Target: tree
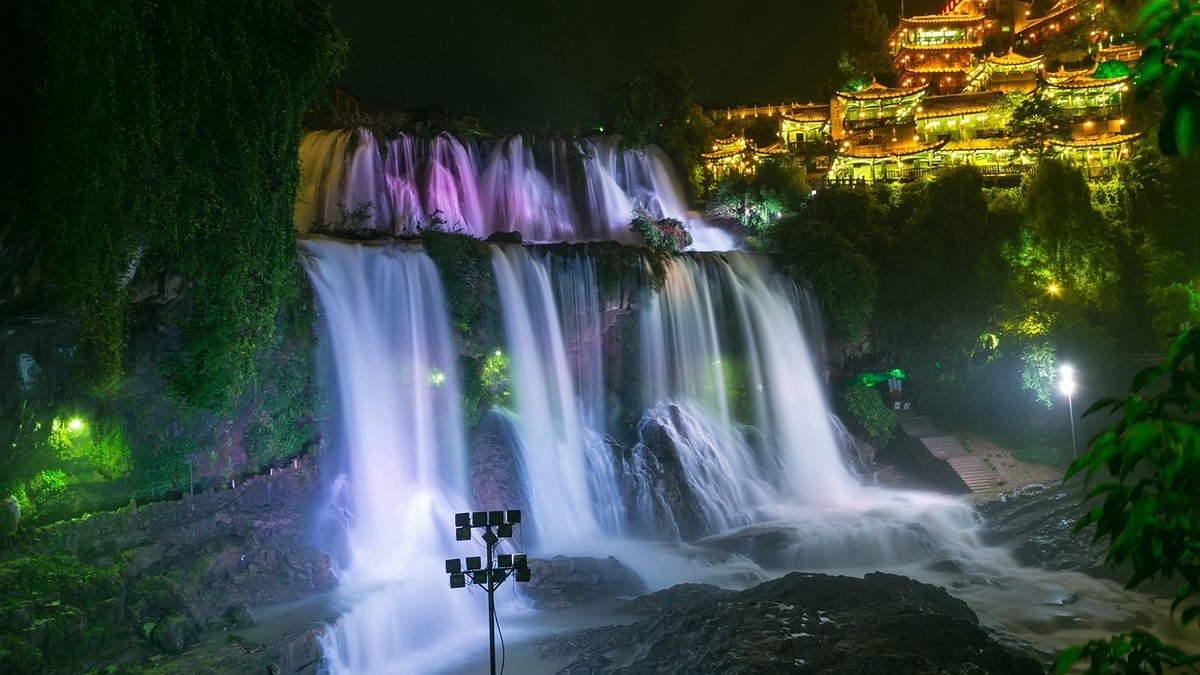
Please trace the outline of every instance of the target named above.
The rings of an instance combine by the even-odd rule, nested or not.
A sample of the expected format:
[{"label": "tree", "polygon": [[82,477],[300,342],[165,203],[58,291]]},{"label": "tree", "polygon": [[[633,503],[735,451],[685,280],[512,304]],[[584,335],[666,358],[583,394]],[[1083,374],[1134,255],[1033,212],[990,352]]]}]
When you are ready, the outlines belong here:
[{"label": "tree", "polygon": [[1164,155],[1182,157],[1186,159],[1200,159],[1200,3],[1193,0],[1155,0],[1144,8],[1139,18],[1138,40],[1146,45],[1136,67],[1135,84],[1138,96],[1144,99],[1161,86],[1166,109],[1159,126],[1158,137],[1159,146]]},{"label": "tree", "polygon": [[[1089,442],[1089,450],[1068,468],[1064,481],[1082,473],[1088,499],[1103,498],[1075,526],[1076,532],[1094,526],[1094,540],[1108,539],[1107,562],[1113,565],[1128,563],[1133,571],[1125,587],[1133,588],[1150,579],[1181,580],[1172,605],[1183,626],[1200,623],[1200,540],[1200,414],[1200,329],[1192,329],[1177,336],[1162,363],[1137,373],[1127,396],[1098,400],[1083,415],[1089,415],[1106,410],[1118,419]],[[1200,663],[1200,654],[1187,654],[1142,631],[1135,631],[1065,649],[1054,662],[1056,673],[1065,673],[1080,659],[1090,660],[1090,673],[1145,672],[1146,667],[1161,673],[1163,666],[1179,667]]]},{"label": "tree", "polygon": [[1019,97],[1013,106],[1007,125],[1008,134],[1012,139],[1011,147],[1016,150],[1032,152],[1039,161],[1052,152],[1053,141],[1063,141],[1070,138],[1070,122],[1062,109],[1038,90],[1033,93]]},{"label": "tree", "polygon": [[701,170],[699,156],[708,147],[711,122],[700,107],[693,89],[692,79],[683,65],[662,51],[655,51],[648,56],[642,73],[609,93],[603,116],[606,128],[621,136],[622,146],[637,149],[654,143],[664,149],[685,177],[694,198],[700,193]]},{"label": "tree", "polygon": [[838,61],[838,70],[845,83],[852,87],[856,85],[864,86],[877,78],[889,84],[894,82],[895,76],[891,56],[887,48],[890,28],[887,18],[879,9],[875,0],[856,0],[849,11],[840,36],[841,46]]}]

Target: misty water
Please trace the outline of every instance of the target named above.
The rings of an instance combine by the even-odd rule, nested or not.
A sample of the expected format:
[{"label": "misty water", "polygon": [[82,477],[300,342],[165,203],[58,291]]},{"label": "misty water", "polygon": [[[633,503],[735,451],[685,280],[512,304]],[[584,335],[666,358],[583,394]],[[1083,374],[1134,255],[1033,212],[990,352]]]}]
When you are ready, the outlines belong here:
[{"label": "misty water", "polygon": [[[511,395],[500,413],[511,425],[526,515],[512,548],[534,556],[614,556],[637,573],[651,591],[687,581],[740,588],[796,570],[849,574],[889,571],[942,586],[971,605],[984,623],[1050,651],[1081,640],[1141,626],[1171,637],[1173,629],[1163,603],[1082,574],[1018,566],[1008,551],[982,543],[979,517],[966,501],[936,494],[876,487],[850,469],[821,374],[820,318],[810,297],[758,255],[735,251],[683,254],[666,259],[663,283],[618,307],[601,295],[594,260],[580,247],[567,252],[495,243],[491,249]],[[321,350],[331,367],[338,425],[329,434],[340,463],[329,490],[329,510],[340,529],[338,615],[324,637],[325,666],[332,673],[476,672],[488,646],[485,593],[449,589],[442,560],[481,553],[481,543],[454,541],[454,512],[474,510],[454,332],[438,270],[417,242],[356,243],[308,236],[300,243],[322,316]],[[529,241],[633,240],[627,229],[634,205],[691,221],[701,249],[727,248],[733,239],[687,214],[674,177],[660,155],[619,151],[612,140],[527,142],[519,138],[467,147],[444,135],[426,143],[404,138],[381,146],[361,131],[312,134],[304,142],[305,185],[296,223],[302,231],[343,218],[347,204],[372,203],[372,218],[362,224],[383,234],[409,233],[431,210],[475,237],[515,228]],[[629,621],[606,604],[573,610],[535,612],[510,580],[497,596],[501,627],[521,673],[560,666],[531,660],[529,643],[537,636],[598,623]],[[635,324],[634,348],[617,355],[605,349],[605,331],[618,313]],[[617,400],[636,411],[637,420],[613,419]]]}]

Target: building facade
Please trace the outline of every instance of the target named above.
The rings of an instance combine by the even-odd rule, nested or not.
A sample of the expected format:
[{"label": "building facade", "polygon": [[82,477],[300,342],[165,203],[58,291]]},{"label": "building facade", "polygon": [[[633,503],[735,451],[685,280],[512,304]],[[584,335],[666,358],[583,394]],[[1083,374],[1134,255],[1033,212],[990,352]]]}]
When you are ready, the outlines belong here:
[{"label": "building facade", "polygon": [[[1016,100],[1033,93],[1057,105],[1070,125],[1069,133],[1051,141],[1046,151],[1085,168],[1090,177],[1110,175],[1117,163],[1128,157],[1138,132],[1128,127],[1124,113],[1130,87],[1131,69],[1142,51],[1136,45],[1102,46],[1107,36],[1095,31],[1089,66],[1049,71],[1036,43],[1045,36],[1092,20],[1103,5],[1095,1],[1061,0],[1040,17],[1031,17],[1030,4],[1009,0],[950,0],[940,14],[903,18],[888,40],[899,85],[889,88],[876,82],[858,91],[836,91],[828,104],[790,104],[726,110],[722,115],[729,121],[763,116],[776,119],[779,143],[763,149],[737,136],[714,143],[713,152],[703,156],[713,176],[752,172],[758,163],[783,153],[808,157],[808,167],[830,181],[863,182],[909,180],[955,165],[973,165],[989,176],[1012,176],[1026,172],[1037,158],[1018,148],[1007,127]],[[1000,52],[983,55],[984,45],[1001,46]]]}]

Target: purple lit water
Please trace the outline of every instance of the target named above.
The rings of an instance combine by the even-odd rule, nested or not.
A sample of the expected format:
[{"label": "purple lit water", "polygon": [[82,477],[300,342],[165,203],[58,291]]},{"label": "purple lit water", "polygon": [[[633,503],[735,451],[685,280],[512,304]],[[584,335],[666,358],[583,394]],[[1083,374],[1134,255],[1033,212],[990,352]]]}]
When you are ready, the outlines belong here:
[{"label": "purple lit water", "polygon": [[321,231],[346,222],[346,214],[365,206],[370,216],[354,224],[384,236],[410,234],[437,215],[447,228],[481,238],[500,231],[520,231],[525,242],[547,242],[607,240],[635,243],[640,238],[628,230],[635,210],[643,210],[656,218],[673,217],[686,223],[694,238],[693,250],[726,250],[734,246],[732,237],[688,209],[685,196],[664,153],[653,146],[642,151],[619,151],[615,137],[600,137],[568,141],[555,137],[533,141],[517,136],[465,145],[445,133],[425,142],[406,136],[380,143],[369,130],[313,131],[304,137],[301,148],[302,183],[295,211],[295,223],[300,232]]}]

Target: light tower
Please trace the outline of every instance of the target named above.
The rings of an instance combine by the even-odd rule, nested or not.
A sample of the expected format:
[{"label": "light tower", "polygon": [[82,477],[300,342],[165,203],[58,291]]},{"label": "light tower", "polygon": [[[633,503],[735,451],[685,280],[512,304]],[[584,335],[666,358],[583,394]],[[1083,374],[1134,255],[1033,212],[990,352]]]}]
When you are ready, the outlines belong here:
[{"label": "light tower", "polygon": [[513,575],[517,582],[530,582],[531,574],[525,554],[494,554],[500,539],[513,537],[513,526],[521,522],[521,510],[502,511],[479,511],[468,513],[457,513],[455,517],[456,541],[472,541],[472,530],[476,528],[484,530],[481,537],[486,544],[486,562],[478,556],[469,556],[464,560],[456,558],[445,560],[445,570],[448,575],[451,588],[463,588],[470,584],[484,589],[488,597],[489,627],[489,650],[492,675],[496,673],[495,633],[496,625],[494,593],[506,579]]}]

